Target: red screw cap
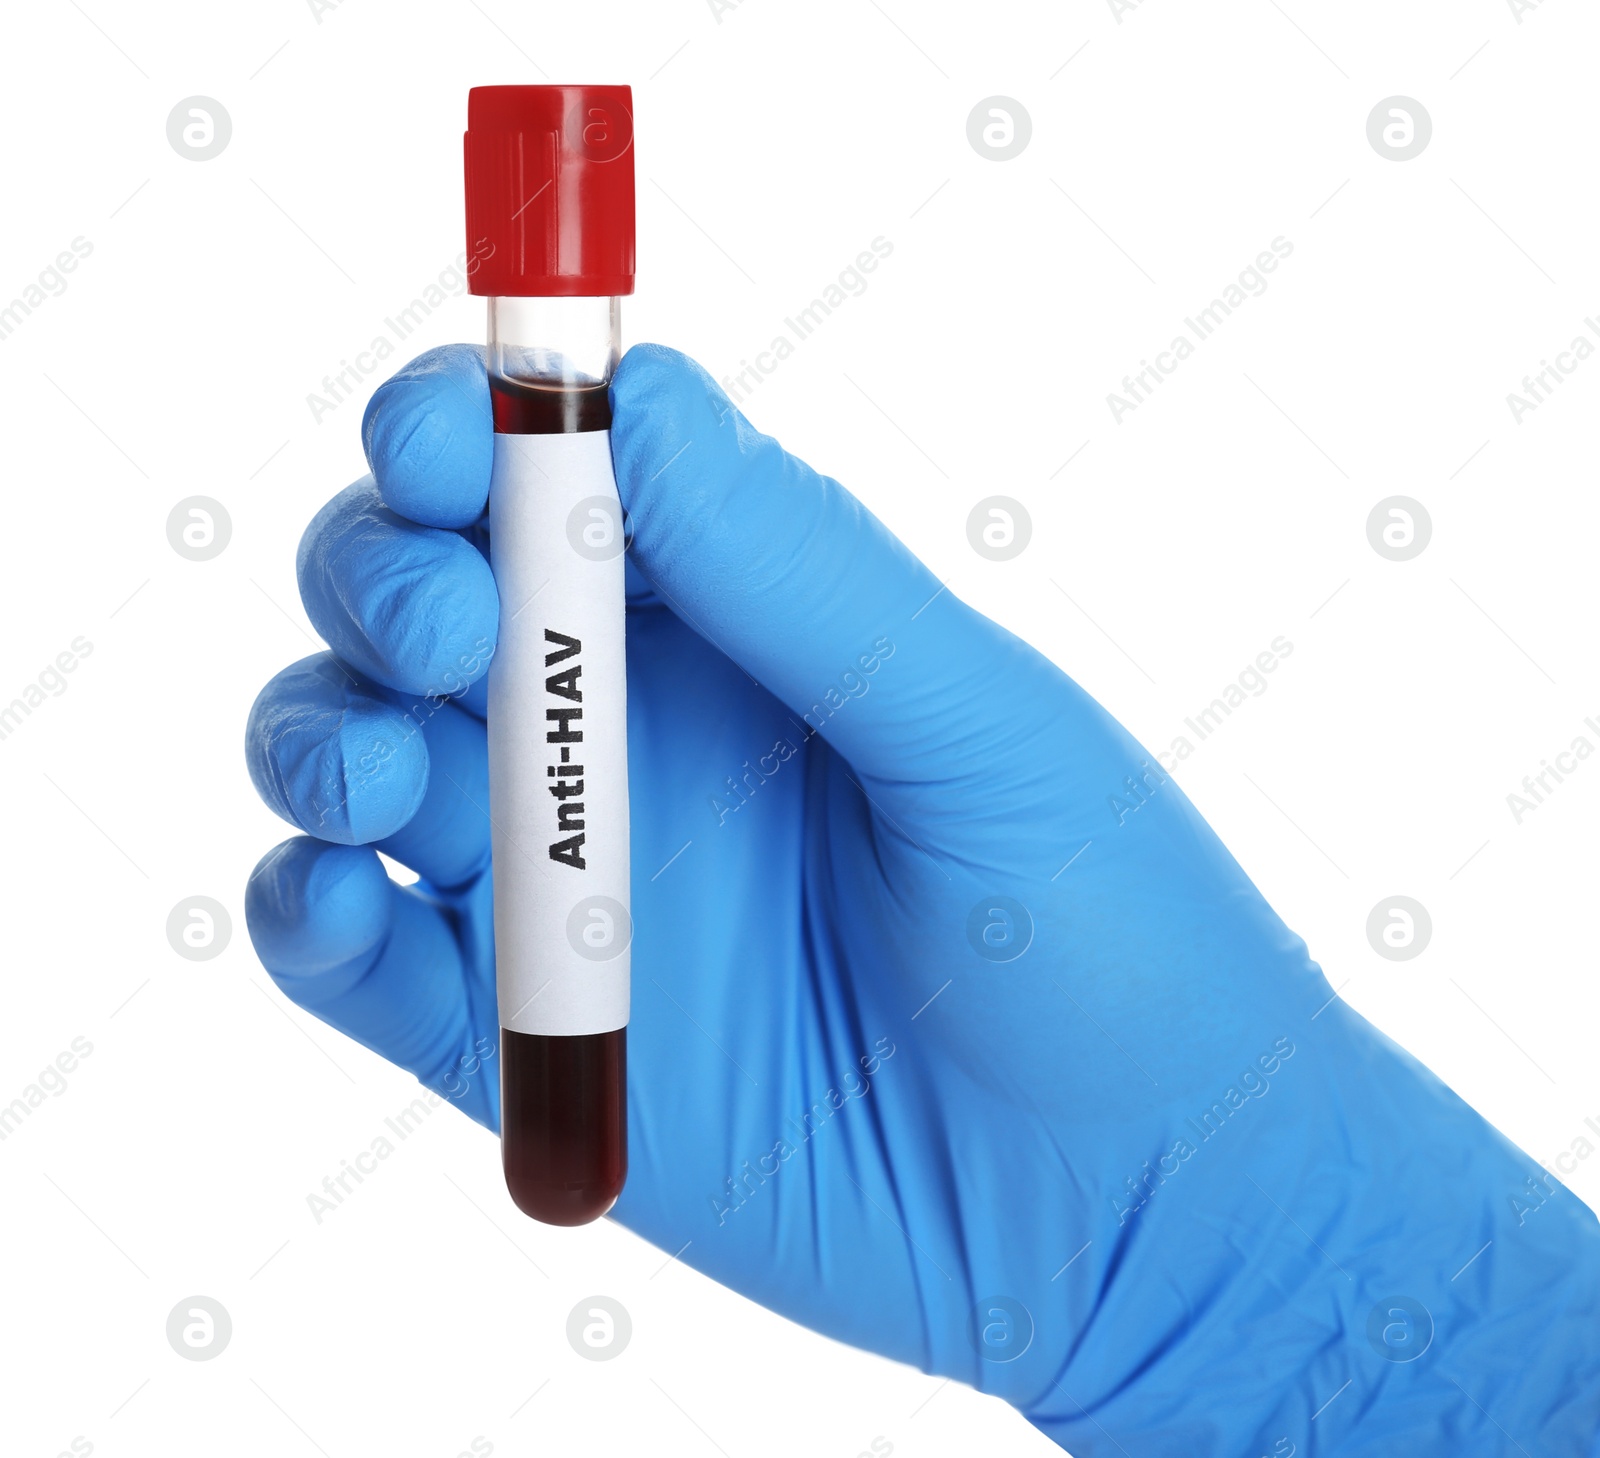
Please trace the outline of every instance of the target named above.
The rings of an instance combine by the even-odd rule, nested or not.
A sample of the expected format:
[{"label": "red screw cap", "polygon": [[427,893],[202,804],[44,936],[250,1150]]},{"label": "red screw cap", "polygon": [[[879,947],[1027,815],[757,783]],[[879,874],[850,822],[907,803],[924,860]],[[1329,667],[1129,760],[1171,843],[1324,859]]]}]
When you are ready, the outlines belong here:
[{"label": "red screw cap", "polygon": [[635,214],[631,88],[624,85],[480,86],[469,91],[469,123],[464,138],[466,226],[470,293],[491,296],[607,296],[633,293],[635,266]]}]

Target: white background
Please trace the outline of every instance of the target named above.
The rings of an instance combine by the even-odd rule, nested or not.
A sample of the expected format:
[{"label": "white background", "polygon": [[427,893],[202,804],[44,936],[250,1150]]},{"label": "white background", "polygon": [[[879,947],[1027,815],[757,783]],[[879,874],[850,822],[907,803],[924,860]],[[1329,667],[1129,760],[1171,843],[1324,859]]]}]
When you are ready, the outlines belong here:
[{"label": "white background", "polygon": [[[256,858],[289,832],[255,800],[240,754],[245,712],[270,673],[314,649],[293,581],[293,548],[314,508],[362,471],[359,394],[316,422],[306,400],[462,251],[460,140],[469,85],[583,79],[636,87],[640,267],[625,336],[674,343],[724,376],[881,235],[893,255],[746,403],[755,423],[851,487],[968,600],[1032,640],[1159,749],[1279,634],[1294,654],[1180,769],[1180,781],[1351,1002],[1420,1056],[1536,1158],[1553,1161],[1600,1111],[1592,902],[1598,757],[1516,824],[1505,797],[1600,715],[1593,651],[1597,358],[1518,425],[1505,398],[1600,312],[1594,202],[1596,13],[1576,0],[1547,0],[1519,18],[1507,0],[1186,3],[916,6],[905,0],[746,1],[718,17],[704,0],[572,5],[347,2],[318,18],[299,0],[234,7],[65,0],[5,14],[3,304],[80,236],[93,252],[0,346],[7,517],[0,703],[20,694],[80,634],[94,651],[1,745],[7,1017],[0,1021],[0,1104],[79,1036],[95,1051],[0,1147],[5,1453],[197,1454],[449,1457],[464,1451],[856,1456],[880,1437],[902,1456],[1054,1451],[998,1403],[800,1332],[612,1226],[547,1231],[514,1214],[489,1136],[443,1109],[319,1226],[305,1200],[416,1094],[414,1082],[287,1005],[252,956],[241,892]],[[1105,396],[1279,235],[1294,255],[1146,404],[1115,424]],[[615,1362],[582,1362],[564,1340],[566,1312],[593,1292],[625,1303],[635,1336]],[[228,1308],[235,1334],[214,1362],[180,1361],[163,1335],[168,1311],[197,1292]],[[968,547],[967,513],[993,493],[1025,503],[1035,535],[1019,559],[994,565]],[[1368,911],[1396,893],[1428,907],[1434,936],[1415,961],[1384,961],[1366,941]],[[183,961],[166,942],[168,911],[197,894],[231,910],[232,942],[214,961]],[[224,503],[234,537],[214,561],[187,562],[166,541],[171,507],[197,493]],[[1394,564],[1367,543],[1367,513],[1396,493],[1424,503],[1434,527],[1426,552]],[[1426,152],[1397,164],[1368,145],[1367,114],[1396,93],[1420,100],[1435,126]],[[1033,139],[1014,161],[987,161],[967,141],[968,112],[997,93],[1027,108]],[[234,132],[221,156],[198,164],[167,143],[168,112],[197,93],[225,106]],[[452,298],[395,355],[483,334],[479,301]],[[1567,1177],[1581,1197],[1600,1199],[1600,1157]]]}]

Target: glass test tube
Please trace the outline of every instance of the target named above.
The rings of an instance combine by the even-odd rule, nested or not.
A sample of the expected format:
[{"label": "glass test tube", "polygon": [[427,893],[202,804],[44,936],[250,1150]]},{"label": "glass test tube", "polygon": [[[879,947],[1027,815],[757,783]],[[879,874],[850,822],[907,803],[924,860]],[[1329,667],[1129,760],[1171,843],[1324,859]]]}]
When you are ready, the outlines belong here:
[{"label": "glass test tube", "polygon": [[520,1209],[547,1224],[578,1225],[605,1214],[622,1190],[627,1168],[626,1067],[630,942],[624,597],[625,525],[611,464],[609,386],[619,358],[620,294],[633,288],[631,101],[626,87],[482,87],[471,92],[466,150],[471,290],[488,297],[490,383],[495,436],[490,496],[490,558],[500,597],[500,630],[487,686],[497,985],[501,1027],[502,1156],[507,1187]]}]

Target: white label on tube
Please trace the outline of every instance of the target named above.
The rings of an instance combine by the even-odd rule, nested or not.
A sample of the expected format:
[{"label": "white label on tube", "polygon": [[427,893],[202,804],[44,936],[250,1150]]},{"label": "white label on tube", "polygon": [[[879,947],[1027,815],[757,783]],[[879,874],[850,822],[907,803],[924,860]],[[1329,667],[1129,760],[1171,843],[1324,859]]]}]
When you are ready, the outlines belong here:
[{"label": "white label on tube", "polygon": [[570,1036],[612,1031],[628,1023],[631,937],[626,729],[624,530],[609,448],[608,431],[563,434],[496,434],[490,494],[491,559],[500,601],[499,641],[488,675],[488,731],[497,985],[501,1027],[525,1033]]}]

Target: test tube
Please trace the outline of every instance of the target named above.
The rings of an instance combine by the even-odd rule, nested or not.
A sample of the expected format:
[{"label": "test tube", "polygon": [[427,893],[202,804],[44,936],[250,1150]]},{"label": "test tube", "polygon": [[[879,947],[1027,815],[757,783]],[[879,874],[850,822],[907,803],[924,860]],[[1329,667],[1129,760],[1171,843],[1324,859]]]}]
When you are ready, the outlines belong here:
[{"label": "test tube", "polygon": [[521,1211],[545,1223],[576,1226],[598,1218],[613,1206],[626,1177],[626,1036],[631,938],[624,628],[624,522],[611,463],[609,385],[619,357],[621,295],[634,291],[634,205],[631,93],[629,87],[552,85],[472,88],[465,144],[469,288],[488,299],[488,363],[495,435],[490,495],[490,559],[501,601],[499,639],[488,673],[488,732],[497,986],[500,1019],[502,1158],[508,1190]]}]

